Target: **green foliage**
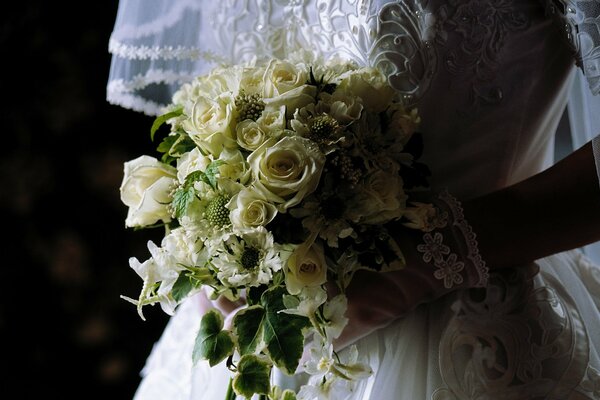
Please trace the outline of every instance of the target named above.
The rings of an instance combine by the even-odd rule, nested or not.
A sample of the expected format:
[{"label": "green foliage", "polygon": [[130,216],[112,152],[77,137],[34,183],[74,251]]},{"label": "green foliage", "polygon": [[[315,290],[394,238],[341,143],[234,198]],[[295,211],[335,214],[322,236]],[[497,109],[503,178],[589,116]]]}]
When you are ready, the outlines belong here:
[{"label": "green foliage", "polygon": [[177,132],[166,136],[157,148],[158,152],[164,153],[161,159],[161,161],[167,164],[171,164],[184,154],[194,149],[196,146],[192,139],[184,132]]},{"label": "green foliage", "polygon": [[195,190],[193,186],[188,187],[184,186],[179,188],[175,191],[171,205],[174,211],[175,217],[179,219],[186,214],[193,201],[195,200],[196,196]]},{"label": "green foliage", "polygon": [[263,339],[266,344],[266,349],[276,366],[288,374],[293,374],[297,368],[303,351],[304,343],[304,339],[303,330],[311,325],[308,318],[301,316],[284,313],[280,311],[286,308],[283,302],[283,297],[288,294],[285,289],[281,287],[268,290],[261,296],[261,302],[266,311],[263,323]]},{"label": "green foliage", "polygon": [[194,287],[194,285],[187,272],[181,272],[172,289],[171,292],[175,301],[179,302],[185,298],[190,292]]},{"label": "green foliage", "polygon": [[218,364],[234,352],[234,342],[230,332],[222,330],[224,322],[222,314],[215,310],[211,310],[203,316],[198,334],[196,338],[192,356],[194,364],[201,359],[208,360],[211,367]]},{"label": "green foliage", "polygon": [[242,310],[236,314],[233,320],[233,325],[238,338],[238,342],[240,354],[244,355],[249,354],[254,354],[258,349],[260,352],[260,346],[262,343],[264,318],[266,313],[265,309],[259,305],[255,305]]},{"label": "green foliage", "polygon": [[237,367],[237,374],[233,381],[233,387],[236,393],[249,399],[255,394],[268,394],[270,390],[270,373],[271,367],[268,362],[255,355],[243,355],[240,360]]},{"label": "green foliage", "polygon": [[160,127],[170,119],[173,118],[180,116],[183,114],[183,107],[179,107],[172,111],[157,117],[154,121],[152,126],[151,129],[151,140],[154,141],[154,138],[155,134]]}]

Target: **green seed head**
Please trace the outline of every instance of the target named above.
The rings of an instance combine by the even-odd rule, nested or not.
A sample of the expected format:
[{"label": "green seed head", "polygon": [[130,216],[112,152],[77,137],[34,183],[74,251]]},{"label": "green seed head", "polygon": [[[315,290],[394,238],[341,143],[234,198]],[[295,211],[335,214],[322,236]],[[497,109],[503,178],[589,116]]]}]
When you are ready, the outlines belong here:
[{"label": "green seed head", "polygon": [[230,211],[226,206],[229,200],[229,197],[224,195],[219,195],[211,200],[206,208],[205,214],[207,219],[213,226],[218,227],[222,227],[230,223],[229,215]]}]

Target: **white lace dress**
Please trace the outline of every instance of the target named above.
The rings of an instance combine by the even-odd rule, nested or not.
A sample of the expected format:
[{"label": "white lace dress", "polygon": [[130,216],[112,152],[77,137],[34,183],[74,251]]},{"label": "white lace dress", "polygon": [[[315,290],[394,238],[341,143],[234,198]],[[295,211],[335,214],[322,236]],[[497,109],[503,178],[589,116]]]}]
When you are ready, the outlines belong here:
[{"label": "white lace dress", "polygon": [[[565,106],[577,53],[593,91],[598,91],[600,30],[586,29],[585,12],[599,12],[599,0],[577,1],[473,0],[386,1],[382,0],[227,0],[219,2],[179,1],[172,7],[160,0],[146,0],[146,20],[138,20],[136,30],[119,19],[109,47],[115,56],[108,89],[108,101],[152,114],[158,112],[161,102],[167,103],[175,85],[211,68],[215,62],[235,63],[259,55],[284,56],[293,49],[308,48],[326,56],[337,55],[384,69],[394,87],[421,111],[426,152],[423,161],[431,167],[433,188],[446,187],[460,199],[476,196],[516,183],[550,166],[553,161],[554,133]],[[485,296],[471,297],[469,292],[458,291],[426,306],[357,342],[360,356],[373,367],[374,375],[358,385],[349,400],[552,399],[600,399],[600,268],[592,263],[577,249],[538,260],[541,272],[528,284],[516,274],[492,274]],[[135,400],[216,400],[224,398],[228,377],[218,368],[212,369],[201,363],[192,369],[191,352],[200,317],[197,301],[190,299],[173,317],[149,358]],[[136,7],[121,4],[120,19]]]}]

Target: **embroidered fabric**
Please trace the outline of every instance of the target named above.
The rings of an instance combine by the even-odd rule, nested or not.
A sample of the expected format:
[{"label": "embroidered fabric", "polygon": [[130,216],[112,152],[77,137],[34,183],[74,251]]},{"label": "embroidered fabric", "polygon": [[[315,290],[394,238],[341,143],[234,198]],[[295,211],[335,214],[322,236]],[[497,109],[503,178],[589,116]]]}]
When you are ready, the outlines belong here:
[{"label": "embroidered fabric", "polygon": [[[434,202],[437,208],[437,214],[433,217],[433,221],[423,230],[427,231],[423,236],[424,244],[417,245],[417,251],[423,254],[422,258],[425,263],[433,263],[437,269],[434,272],[434,278],[442,280],[445,288],[450,290],[453,286],[465,283],[469,287],[486,287],[489,275],[489,270],[479,252],[476,235],[464,216],[464,212],[461,203],[446,190],[439,194]],[[454,245],[452,249],[444,243],[444,236],[451,238],[446,243]],[[466,283],[464,275],[466,273]]]},{"label": "embroidered fabric", "polygon": [[[326,58],[337,56],[364,65],[376,65],[388,75],[390,83],[409,104],[415,103],[422,95],[435,71],[436,57],[431,45],[433,20],[430,13],[425,12],[417,0],[393,2],[381,6],[372,0],[289,0],[229,0],[211,3],[189,0],[129,0],[120,2],[115,28],[109,42],[109,50],[113,57],[107,89],[107,98],[109,102],[153,115],[159,114],[179,85],[219,64],[230,64],[248,62],[257,57],[286,57],[292,52],[303,48],[310,49]],[[194,31],[182,29],[194,25]]]}]

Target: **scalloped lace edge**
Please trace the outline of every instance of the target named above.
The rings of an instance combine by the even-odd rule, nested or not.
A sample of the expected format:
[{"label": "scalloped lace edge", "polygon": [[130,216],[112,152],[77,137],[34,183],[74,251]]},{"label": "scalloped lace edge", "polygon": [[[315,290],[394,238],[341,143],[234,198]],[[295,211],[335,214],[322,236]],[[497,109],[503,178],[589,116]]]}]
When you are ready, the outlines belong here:
[{"label": "scalloped lace edge", "polygon": [[468,251],[467,258],[471,260],[478,274],[479,280],[476,286],[479,287],[486,287],[489,277],[489,270],[479,251],[479,245],[475,234],[471,226],[466,220],[464,216],[464,211],[461,202],[453,196],[446,190],[445,190],[440,193],[439,198],[447,204],[454,217],[453,225],[459,229],[466,242]]},{"label": "scalloped lace edge", "polygon": [[225,60],[210,51],[202,50],[196,47],[175,46],[144,46],[128,45],[115,39],[109,39],[109,52],[118,57],[130,60],[170,60],[174,59],[179,60],[196,60],[201,59],[208,62],[215,63],[224,63]]}]

